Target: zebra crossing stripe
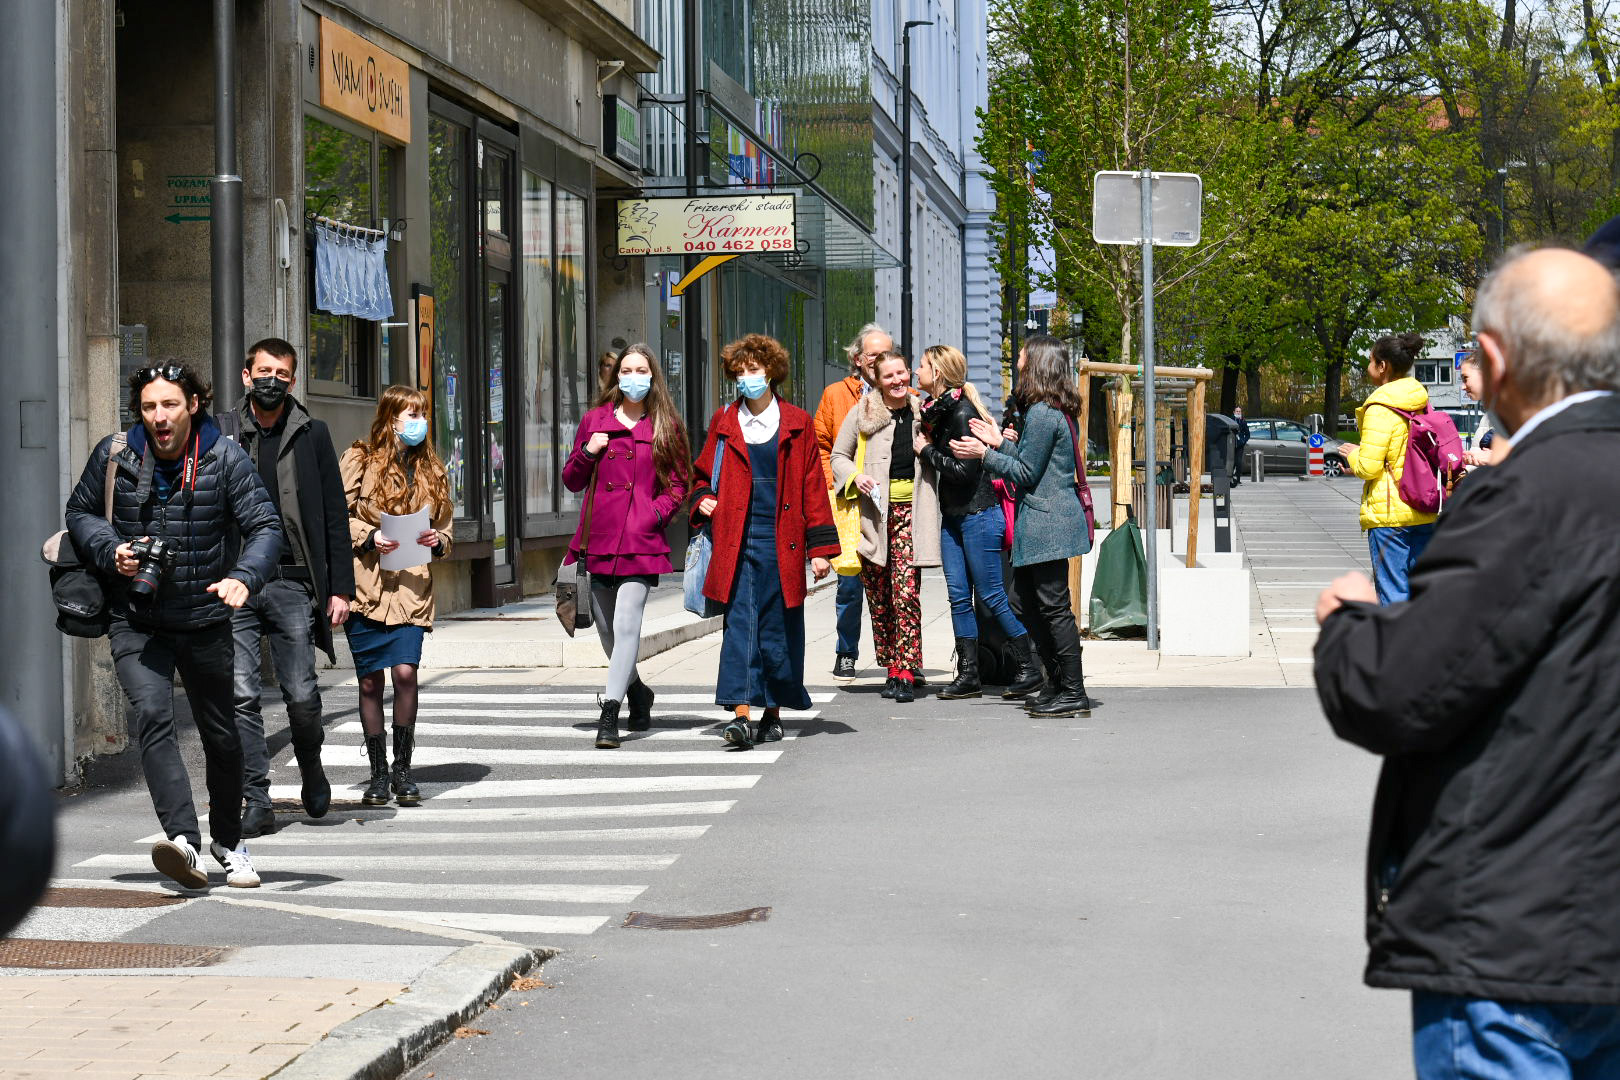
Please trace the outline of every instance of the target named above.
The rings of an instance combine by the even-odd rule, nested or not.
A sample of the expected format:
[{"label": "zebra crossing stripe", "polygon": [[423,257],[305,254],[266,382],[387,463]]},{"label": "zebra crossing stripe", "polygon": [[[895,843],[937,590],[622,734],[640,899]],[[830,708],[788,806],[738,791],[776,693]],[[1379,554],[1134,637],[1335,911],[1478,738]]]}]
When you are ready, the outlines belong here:
[{"label": "zebra crossing stripe", "polygon": [[[461,692],[425,687],[421,691],[421,701],[424,706],[439,704],[510,704],[540,706],[551,705],[585,705],[596,708],[600,695],[595,693],[557,693],[540,690],[521,693]],[[655,705],[699,705],[722,715],[726,710],[714,703],[713,694],[673,693],[658,693]],[[322,696],[357,695],[358,690],[352,683],[338,687],[322,687]],[[809,695],[813,703],[826,704],[837,696],[831,692],[817,692]],[[790,719],[799,711],[783,709],[783,719]]]},{"label": "zebra crossing stripe", "polygon": [[335,815],[347,819],[359,818],[371,822],[408,819],[412,822],[458,823],[545,821],[582,819],[716,815],[725,813],[736,805],[736,800],[717,800],[643,804],[518,807],[438,808],[430,806],[420,806],[401,809],[392,806],[351,808],[337,811]]},{"label": "zebra crossing stripe", "polygon": [[[512,724],[455,723],[417,722],[415,726],[419,738],[424,736],[524,738],[562,738],[571,739],[594,738],[594,716],[589,718],[590,727],[548,726]],[[699,740],[719,743],[720,732],[712,727],[701,728],[655,729],[647,732],[621,731],[621,740],[626,743],[651,741],[662,742]],[[339,735],[355,735],[364,733],[359,721],[350,721],[331,728],[329,733]],[[787,731],[786,738],[795,739],[800,733],[796,729]],[[485,714],[491,715],[515,716],[518,714]],[[581,715],[582,724],[588,720]]]},{"label": "zebra crossing stripe", "polygon": [[[389,842],[417,846],[450,844],[459,846],[539,843],[609,843],[684,840],[698,839],[709,829],[708,825],[631,828],[484,832],[408,832],[396,829],[354,826],[346,823],[334,826],[288,828],[273,834],[262,835],[249,841],[250,851],[269,846],[311,847],[378,844],[386,837]],[[164,837],[160,832],[131,842],[147,847]],[[392,821],[399,824],[408,821],[412,815],[404,814]]]},{"label": "zebra crossing stripe", "polygon": [[301,881],[266,882],[261,887],[261,891],[278,893],[283,899],[302,898],[319,899],[326,898],[375,900],[382,897],[404,902],[465,900],[475,890],[478,902],[507,901],[557,903],[629,904],[646,890],[647,885],[540,884],[506,885],[480,884],[473,890],[464,884],[368,881],[344,880],[324,883]]},{"label": "zebra crossing stripe", "polygon": [[371,918],[400,919],[428,925],[490,933],[507,934],[586,935],[593,933],[607,923],[612,916],[605,915],[571,916],[531,915],[490,912],[464,912],[310,907],[311,914],[341,914]]},{"label": "zebra crossing stripe", "polygon": [[[418,873],[441,872],[459,875],[458,880],[467,881],[498,873],[529,874],[536,872],[647,872],[668,868],[679,856],[675,854],[643,855],[587,855],[560,857],[535,857],[527,855],[438,855],[396,851],[387,855],[311,854],[292,851],[255,859],[257,869],[308,872],[394,870],[405,868]],[[77,868],[154,871],[149,854],[137,854],[100,854],[72,865]],[[206,861],[203,868],[216,875],[223,871]],[[250,852],[258,843],[257,839],[248,841]],[[468,890],[474,892],[482,886],[468,885]]]},{"label": "zebra crossing stripe", "polygon": [[[762,778],[761,774],[703,775],[640,777],[591,777],[518,780],[481,780],[466,783],[417,781],[425,799],[471,800],[627,794],[724,791],[750,789]],[[269,793],[272,799],[298,801],[302,789],[297,784],[271,785]],[[366,784],[333,785],[333,798],[357,801],[365,790]],[[612,752],[601,751],[600,756],[614,757]],[[332,763],[328,760],[322,763],[329,768]]]},{"label": "zebra crossing stripe", "polygon": [[[647,751],[551,750],[425,746],[418,744],[413,753],[413,767],[463,764],[577,766],[582,765],[611,767],[628,766],[737,766],[775,763],[782,751],[755,749],[750,751],[696,750]],[[329,751],[347,752],[342,761],[329,753],[323,757],[323,768],[368,768],[358,743],[345,746],[328,744]],[[295,763],[290,757],[280,764],[289,767]]]}]

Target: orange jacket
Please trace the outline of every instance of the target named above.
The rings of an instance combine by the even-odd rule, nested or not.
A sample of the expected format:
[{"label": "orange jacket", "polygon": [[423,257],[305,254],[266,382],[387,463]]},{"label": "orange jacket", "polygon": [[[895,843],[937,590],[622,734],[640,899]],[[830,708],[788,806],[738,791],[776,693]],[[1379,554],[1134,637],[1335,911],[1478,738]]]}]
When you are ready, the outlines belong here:
[{"label": "orange jacket", "polygon": [[865,383],[853,374],[825,387],[814,416],[814,425],[823,473],[829,491],[835,486],[830,462],[830,454],[846,416],[862,396]]}]

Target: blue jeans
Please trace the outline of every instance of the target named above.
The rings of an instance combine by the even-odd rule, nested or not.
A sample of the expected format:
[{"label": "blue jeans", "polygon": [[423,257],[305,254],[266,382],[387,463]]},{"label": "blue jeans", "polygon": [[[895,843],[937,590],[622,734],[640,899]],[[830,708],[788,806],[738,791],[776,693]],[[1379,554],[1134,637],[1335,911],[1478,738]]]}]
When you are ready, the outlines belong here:
[{"label": "blue jeans", "polygon": [[973,600],[975,592],[1009,639],[1023,637],[1027,632],[1013,611],[1004,585],[1002,552],[1005,529],[1005,517],[1001,506],[997,505],[965,517],[943,516],[940,541],[942,567],[946,582],[955,637],[977,639],[979,635]]},{"label": "blue jeans", "polygon": [[1620,1007],[1609,1005],[1514,1003],[1414,991],[1412,998],[1415,1067],[1418,1080],[1595,1080],[1620,1075]]},{"label": "blue jeans", "polygon": [[1410,572],[1433,537],[1434,523],[1399,527],[1380,527],[1367,530],[1375,586],[1380,604],[1389,604],[1408,600]]},{"label": "blue jeans", "polygon": [[274,668],[288,715],[289,729],[295,747],[318,748],[323,744],[322,704],[317,681],[311,584],[279,577],[269,581],[233,613],[231,626],[234,643],[234,715],[242,750],[245,803],[269,811],[269,754],[261,708],[260,641],[268,635]]},{"label": "blue jeans", "polygon": [[862,625],[862,607],[863,591],[862,580],[859,574],[839,575],[835,600],[836,612],[837,654],[853,657],[857,657]]}]

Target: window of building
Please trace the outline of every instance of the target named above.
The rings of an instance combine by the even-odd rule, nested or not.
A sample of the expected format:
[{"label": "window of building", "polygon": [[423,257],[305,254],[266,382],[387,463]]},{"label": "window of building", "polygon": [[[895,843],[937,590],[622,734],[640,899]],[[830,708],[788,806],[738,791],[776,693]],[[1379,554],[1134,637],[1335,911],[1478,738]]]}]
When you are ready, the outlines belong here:
[{"label": "window of building", "polygon": [[429,117],[429,183],[431,267],[435,301],[434,366],[432,391],[434,444],[447,468],[456,517],[467,517],[466,395],[474,390],[470,380],[466,274],[468,193],[467,167],[469,128],[435,113]]},{"label": "window of building", "polygon": [[1450,385],[1453,380],[1453,364],[1449,361],[1420,361],[1414,365],[1414,376],[1420,382],[1432,385]]},{"label": "window of building", "polygon": [[[304,117],[305,219],[318,216],[369,229],[379,229],[391,217],[395,147],[376,134],[308,114]],[[379,324],[348,315],[336,315],[315,308],[313,232],[307,228],[308,336],[305,346],[309,391],[314,394],[350,397],[375,397],[379,369],[386,370],[391,336]],[[395,281],[396,254],[390,249],[387,256],[390,280]]]}]

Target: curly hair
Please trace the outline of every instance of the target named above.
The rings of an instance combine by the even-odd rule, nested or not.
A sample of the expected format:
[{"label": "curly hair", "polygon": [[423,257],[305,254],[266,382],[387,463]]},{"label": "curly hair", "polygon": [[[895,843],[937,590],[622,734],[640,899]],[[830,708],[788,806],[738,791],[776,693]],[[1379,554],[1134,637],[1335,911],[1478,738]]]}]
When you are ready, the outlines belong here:
[{"label": "curly hair", "polygon": [[143,389],[152,382],[161,379],[178,385],[188,399],[197,397],[199,405],[198,412],[207,412],[212,400],[211,386],[191,365],[178,359],[171,358],[157,364],[135,371],[128,380],[129,394],[129,407],[132,414],[138,418],[142,413],[141,400]]},{"label": "curly hair", "polygon": [[725,346],[720,353],[724,372],[733,379],[740,377],[750,362],[757,362],[764,368],[773,392],[777,391],[779,384],[788,377],[791,369],[791,357],[783,345],[771,336],[755,333],[751,333]]},{"label": "curly hair", "polygon": [[400,515],[410,514],[421,508],[421,494],[413,496],[413,489],[426,494],[431,519],[436,520],[448,513],[451,507],[447,472],[430,439],[414,447],[404,445],[394,432],[393,425],[401,414],[412,406],[427,414],[429,406],[424,394],[410,387],[396,384],[386,388],[380,397],[368,437],[352,445],[361,452],[366,484],[375,485],[366,495],[382,512]]}]

